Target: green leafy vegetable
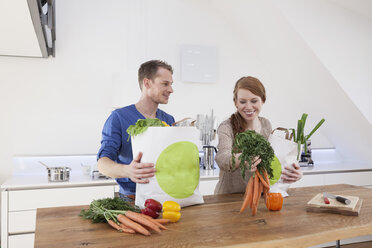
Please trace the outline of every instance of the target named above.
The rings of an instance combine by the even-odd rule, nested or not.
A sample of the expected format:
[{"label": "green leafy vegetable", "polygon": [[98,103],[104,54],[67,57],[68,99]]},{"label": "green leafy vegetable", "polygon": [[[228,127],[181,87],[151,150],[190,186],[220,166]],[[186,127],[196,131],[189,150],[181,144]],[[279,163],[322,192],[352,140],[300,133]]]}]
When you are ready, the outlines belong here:
[{"label": "green leafy vegetable", "polygon": [[298,120],[297,127],[297,136],[296,134],[296,130],[293,128],[289,129],[292,131],[293,140],[298,144],[298,151],[297,160],[299,160],[300,156],[301,145],[304,144],[304,151],[306,155],[307,149],[307,142],[306,142],[319,128],[325,121],[325,119],[324,118],[319,121],[318,123],[308,135],[304,135],[304,131],[307,117],[308,117],[308,114],[304,113],[303,113],[301,118],[302,119]]},{"label": "green leafy vegetable", "polygon": [[80,216],[86,219],[90,219],[94,223],[105,222],[109,219],[115,219],[113,213],[117,213],[121,211],[125,211],[129,210],[135,212],[140,212],[140,208],[137,206],[133,206],[129,203],[117,197],[112,198],[108,198],[93,200],[90,205],[89,209],[84,209],[80,211]]},{"label": "green leafy vegetable", "polygon": [[244,162],[248,162],[250,170],[254,157],[259,156],[261,160],[257,167],[258,171],[262,174],[265,169],[267,173],[270,178],[274,177],[273,176],[273,171],[270,165],[274,158],[274,153],[273,149],[268,141],[261,135],[257,133],[253,130],[247,130],[247,131],[240,133],[235,136],[232,152],[232,160],[233,166],[235,163],[235,154],[242,153],[239,157],[240,162],[240,166],[241,172],[243,179],[245,179],[246,167]]},{"label": "green leafy vegetable", "polygon": [[149,118],[145,119],[138,119],[135,125],[130,125],[127,129],[127,133],[129,134],[128,139],[129,141],[129,138],[137,135],[142,133],[146,131],[148,127],[153,126],[157,126],[162,127],[167,126],[161,120],[156,118],[152,119],[153,118]]}]

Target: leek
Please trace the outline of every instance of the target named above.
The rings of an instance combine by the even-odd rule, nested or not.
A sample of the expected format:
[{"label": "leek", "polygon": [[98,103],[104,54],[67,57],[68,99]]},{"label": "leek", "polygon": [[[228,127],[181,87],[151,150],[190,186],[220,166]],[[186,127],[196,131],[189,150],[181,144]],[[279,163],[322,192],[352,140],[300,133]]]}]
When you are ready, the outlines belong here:
[{"label": "leek", "polygon": [[296,130],[292,128],[290,130],[292,131],[293,141],[297,143],[298,145],[298,152],[297,159],[298,161],[300,157],[301,145],[304,144],[304,147],[305,153],[306,155],[307,149],[307,140],[309,140],[312,135],[316,132],[325,121],[325,120],[323,117],[308,135],[304,135],[304,131],[305,125],[308,115],[309,114],[303,113],[301,118],[297,123],[297,133],[296,135]]}]

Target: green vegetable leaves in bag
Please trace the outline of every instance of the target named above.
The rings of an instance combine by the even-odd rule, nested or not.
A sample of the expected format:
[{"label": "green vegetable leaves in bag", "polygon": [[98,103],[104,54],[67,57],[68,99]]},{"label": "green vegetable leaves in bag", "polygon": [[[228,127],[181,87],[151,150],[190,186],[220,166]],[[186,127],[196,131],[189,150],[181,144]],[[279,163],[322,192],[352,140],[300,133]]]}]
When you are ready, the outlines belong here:
[{"label": "green vegetable leaves in bag", "polygon": [[145,119],[138,119],[135,125],[130,125],[127,129],[127,133],[129,134],[128,139],[128,141],[131,136],[135,136],[142,133],[146,131],[148,127],[152,126],[156,126],[161,127],[165,126],[164,121],[163,123],[160,119],[154,118],[155,119],[149,118]]}]

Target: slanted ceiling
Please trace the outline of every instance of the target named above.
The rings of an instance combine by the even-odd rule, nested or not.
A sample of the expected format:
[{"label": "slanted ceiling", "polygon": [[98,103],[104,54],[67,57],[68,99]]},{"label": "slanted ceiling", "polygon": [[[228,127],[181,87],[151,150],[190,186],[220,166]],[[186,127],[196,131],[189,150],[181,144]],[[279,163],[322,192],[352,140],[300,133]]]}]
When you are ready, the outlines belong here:
[{"label": "slanted ceiling", "polygon": [[347,9],[349,11],[355,12],[356,14],[360,16],[364,16],[368,18],[372,19],[372,2],[369,0],[357,0],[353,1],[347,0],[329,0],[329,2],[343,7]]},{"label": "slanted ceiling", "polygon": [[351,100],[368,121],[372,125],[372,83],[372,8],[372,1],[357,0],[353,1],[334,0],[330,1],[318,0],[308,1],[302,0],[298,1],[282,0],[277,3],[278,7],[286,17],[291,25],[315,54]]},{"label": "slanted ceiling", "polygon": [[372,24],[371,19],[372,1],[364,0],[347,1],[343,0],[272,0],[256,1],[237,0],[233,2],[218,0],[213,2],[216,9],[247,43],[257,51],[258,59],[262,61],[271,77],[281,83],[280,87],[287,87],[289,91],[288,97],[293,98],[293,103],[305,112],[309,110],[316,110],[319,115],[312,118],[326,117],[326,125],[322,126],[322,131],[347,161],[369,162],[369,151],[372,146],[372,86]]}]

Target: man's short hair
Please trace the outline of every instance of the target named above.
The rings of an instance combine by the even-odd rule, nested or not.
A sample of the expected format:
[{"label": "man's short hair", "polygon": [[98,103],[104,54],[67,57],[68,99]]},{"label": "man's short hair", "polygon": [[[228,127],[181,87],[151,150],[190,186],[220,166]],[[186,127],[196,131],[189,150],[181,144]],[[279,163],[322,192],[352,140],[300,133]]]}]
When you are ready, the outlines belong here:
[{"label": "man's short hair", "polygon": [[159,68],[163,68],[169,70],[173,75],[173,70],[171,65],[170,65],[164,61],[158,60],[151,60],[141,64],[141,65],[138,71],[138,79],[140,88],[142,91],[142,86],[144,78],[147,78],[153,80],[156,76],[157,72]]}]

